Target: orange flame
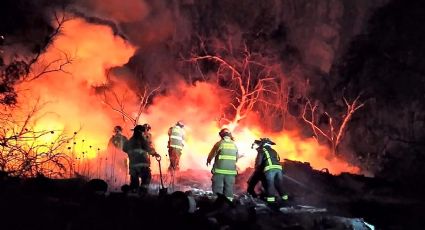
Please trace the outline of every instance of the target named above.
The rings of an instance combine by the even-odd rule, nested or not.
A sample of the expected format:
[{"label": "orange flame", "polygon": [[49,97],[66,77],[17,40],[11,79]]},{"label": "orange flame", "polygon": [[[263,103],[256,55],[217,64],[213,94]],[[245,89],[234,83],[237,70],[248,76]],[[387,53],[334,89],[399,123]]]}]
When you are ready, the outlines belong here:
[{"label": "orange flame", "polygon": [[[115,123],[111,118],[111,113],[100,101],[99,97],[94,93],[93,86],[106,82],[105,70],[111,67],[125,64],[134,53],[135,49],[121,38],[114,36],[110,28],[103,26],[90,24],[81,19],[74,19],[65,22],[62,33],[42,57],[40,61],[40,67],[59,59],[63,59],[64,53],[70,56],[73,60],[71,64],[65,66],[64,69],[67,73],[59,71],[50,73],[36,80],[23,83],[19,87],[22,92],[21,96],[25,101],[36,98],[47,103],[42,110],[48,112],[39,118],[35,128],[41,130],[49,129],[54,130],[65,130],[70,133],[81,130],[76,140],[75,151],[80,153],[85,152],[89,158],[93,158],[97,155],[98,149],[105,149],[111,130]],[[51,136],[52,140],[56,137]]]},{"label": "orange flame", "polygon": [[[206,158],[213,145],[219,140],[219,134],[218,119],[221,114],[220,108],[228,102],[227,98],[223,98],[224,92],[220,91],[215,85],[208,83],[198,83],[193,86],[181,84],[175,89],[174,94],[165,96],[158,97],[150,108],[148,113],[144,117],[145,121],[151,124],[153,136],[156,137],[154,142],[158,152],[164,155],[167,151],[167,131],[169,127],[179,120],[185,121],[186,134],[187,138],[183,153],[181,160],[181,167],[183,170],[188,169],[199,169],[208,170],[206,163]],[[239,149],[240,154],[245,155],[238,161],[238,167],[242,171],[248,167],[253,167],[256,155],[256,150],[251,149],[251,144],[257,139],[261,137],[271,137],[277,144],[275,148],[280,155],[281,159],[288,159],[302,161],[308,161],[313,167],[318,169],[327,168],[332,173],[336,174],[345,171],[354,172],[358,172],[358,168],[351,166],[343,160],[331,156],[330,151],[327,147],[320,145],[313,139],[304,139],[296,132],[292,132],[286,131],[278,133],[266,133],[262,131],[260,123],[254,118],[247,118],[251,121],[243,123],[250,124],[250,127],[240,125],[234,129],[233,134]]]},{"label": "orange flame", "polygon": [[[43,110],[50,112],[38,119],[36,128],[42,130],[50,129],[55,130],[64,130],[70,133],[81,129],[72,146],[72,152],[83,158],[93,159],[91,163],[92,176],[100,176],[99,170],[109,170],[100,168],[103,160],[104,168],[110,155],[105,150],[113,128],[117,124],[126,127],[116,113],[102,103],[92,86],[107,82],[105,72],[109,67],[124,65],[135,52],[135,48],[119,37],[114,36],[110,28],[100,25],[90,24],[81,19],[73,19],[65,23],[63,33],[46,52],[43,56],[44,63],[48,63],[61,57],[64,52],[74,57],[74,62],[64,69],[71,74],[54,72],[29,83],[23,83],[18,87],[22,90],[22,96],[27,99],[39,97],[43,101],[48,102]],[[199,82],[193,86],[179,83],[167,95],[157,96],[147,112],[142,115],[140,123],[149,123],[152,127],[152,132],[156,149],[163,157],[167,154],[168,128],[180,119],[186,123],[186,143],[181,160],[181,170],[192,169],[210,170],[206,165],[206,158],[211,148],[219,139],[218,119],[222,114],[221,107],[228,105],[229,100],[226,93],[214,84],[206,82]],[[304,139],[296,132],[264,133],[259,122],[252,118],[249,126],[240,126],[235,129],[234,134],[240,153],[244,155],[237,164],[240,170],[253,166],[256,154],[255,150],[251,149],[252,142],[256,139],[267,136],[273,139],[277,143],[276,148],[282,158],[310,162],[313,167],[318,169],[327,168],[333,173],[339,173],[343,171],[358,172],[358,168],[352,166],[342,160],[330,156],[327,148],[310,139]],[[129,91],[128,87],[124,84],[119,84],[114,87],[117,93]],[[130,108],[137,113],[137,104],[130,104]],[[153,171],[158,172],[157,164],[153,162]],[[125,177],[126,170],[120,170],[121,177]],[[129,127],[123,133],[130,135]],[[126,155],[120,152],[120,160]],[[163,163],[164,169],[169,165]],[[136,96],[132,96],[136,102]]]}]

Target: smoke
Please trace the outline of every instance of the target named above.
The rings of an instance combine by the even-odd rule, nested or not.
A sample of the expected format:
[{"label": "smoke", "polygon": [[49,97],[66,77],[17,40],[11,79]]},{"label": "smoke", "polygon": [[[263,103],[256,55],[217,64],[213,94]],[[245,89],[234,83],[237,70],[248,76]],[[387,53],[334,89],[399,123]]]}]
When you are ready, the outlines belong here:
[{"label": "smoke", "polygon": [[125,1],[111,0],[90,0],[88,1],[78,1],[78,5],[82,10],[86,10],[90,15],[99,17],[100,18],[105,18],[112,19],[119,23],[127,23],[140,21],[144,19],[148,15],[150,11],[149,6],[142,0],[129,0]]},{"label": "smoke", "polygon": [[63,58],[64,53],[71,57],[72,63],[64,67],[65,72],[61,71],[52,72],[41,78],[30,82],[25,82],[18,87],[22,97],[19,103],[28,103],[23,99],[39,98],[43,102],[47,102],[44,109],[50,112],[38,120],[38,126],[43,129],[64,130],[71,132],[82,130],[79,135],[80,141],[85,139],[85,145],[93,147],[89,157],[94,157],[96,153],[95,148],[105,148],[114,123],[110,116],[112,112],[102,104],[100,98],[94,93],[93,85],[99,85],[107,82],[105,70],[114,66],[125,64],[134,52],[134,48],[126,42],[118,37],[113,36],[111,28],[104,26],[89,24],[81,19],[73,19],[65,23],[61,36],[56,39],[54,43],[41,58],[39,63],[40,68]]},{"label": "smoke", "polygon": [[[143,1],[93,0],[88,1],[75,1],[68,10],[75,18],[64,24],[63,32],[48,49],[40,61],[40,67],[67,54],[73,57],[73,62],[65,67],[66,72],[55,72],[33,82],[20,84],[23,98],[40,98],[48,103],[45,109],[51,113],[39,118],[39,128],[64,129],[71,132],[81,129],[76,141],[77,153],[85,152],[87,158],[105,159],[108,153],[104,152],[113,127],[118,124],[123,126],[125,135],[130,136],[132,124],[104,101],[117,103],[133,117],[137,115],[140,103],[141,86],[162,87],[148,103],[148,110],[141,114],[139,123],[148,123],[152,126],[155,148],[167,160],[167,129],[180,119],[186,123],[187,138],[181,161],[181,168],[207,170],[206,157],[215,142],[219,140],[220,118],[229,111],[230,103],[235,101],[225,84],[217,76],[217,64],[207,62],[195,64],[187,60],[194,55],[217,55],[232,59],[242,58],[245,51],[254,52],[266,62],[260,64],[274,65],[279,73],[275,80],[292,95],[294,102],[306,94],[306,77],[297,48],[292,46],[288,30],[282,16],[282,7],[278,1],[239,1]],[[358,169],[330,155],[329,149],[304,136],[298,125],[296,116],[287,120],[294,129],[290,132],[272,127],[264,122],[269,115],[275,119],[282,119],[283,114],[272,115],[257,112],[256,107],[234,132],[240,152],[244,155],[237,165],[242,170],[253,165],[256,152],[250,148],[253,140],[267,136],[275,140],[281,157],[295,160],[310,161],[314,168],[328,168],[333,174],[345,171],[357,172]],[[114,93],[119,96],[103,98],[103,93]],[[153,162],[153,171],[157,172],[157,165]],[[164,169],[168,166],[165,160]]]}]

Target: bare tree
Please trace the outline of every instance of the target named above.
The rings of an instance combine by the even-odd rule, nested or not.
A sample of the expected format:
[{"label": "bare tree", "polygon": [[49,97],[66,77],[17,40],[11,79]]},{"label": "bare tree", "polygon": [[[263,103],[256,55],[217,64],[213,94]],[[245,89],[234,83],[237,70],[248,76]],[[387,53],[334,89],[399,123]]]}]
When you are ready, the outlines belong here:
[{"label": "bare tree", "polygon": [[[122,118],[123,122],[130,121],[133,126],[137,125],[143,112],[145,112],[154,95],[161,89],[161,84],[155,87],[151,87],[147,84],[143,85],[144,86],[139,86],[136,92],[138,104],[137,112],[131,111],[127,108],[129,107],[127,101],[134,101],[128,98],[130,93],[127,89],[119,94],[112,89],[114,88],[104,85],[103,93],[102,98],[102,102],[110,107],[115,112],[119,113]],[[107,72],[107,78],[110,79],[109,75],[110,71]]]},{"label": "bare tree", "polygon": [[266,92],[262,93],[260,102],[266,101],[267,103],[257,103],[258,112],[262,118],[262,122],[264,125],[264,127],[269,127],[270,129],[275,131],[284,129],[287,120],[290,88],[288,85],[288,81],[284,81],[286,80],[281,78],[275,81],[273,87],[274,92],[270,93]]},{"label": "bare tree", "polygon": [[[328,127],[322,128],[321,129],[317,123],[318,117],[317,111],[318,107],[317,103],[313,105],[310,100],[307,100],[302,115],[303,120],[308,124],[309,124],[312,130],[317,141],[319,141],[318,137],[322,136],[330,142],[331,146],[332,153],[338,154],[338,147],[342,140],[346,131],[349,122],[356,111],[361,108],[366,104],[359,101],[360,96],[359,94],[350,104],[344,96],[343,100],[346,106],[346,112],[338,119],[332,116],[326,111],[322,114],[326,115]],[[336,125],[335,120],[341,120]],[[306,114],[309,110],[309,116]]]},{"label": "bare tree", "polygon": [[26,177],[34,176],[38,174],[43,174],[52,177],[63,177],[65,173],[72,169],[73,159],[66,154],[67,146],[77,133],[76,131],[73,136],[67,136],[62,130],[39,130],[35,128],[37,123],[36,117],[43,106],[37,99],[37,103],[33,106],[31,110],[22,117],[13,114],[13,110],[9,109],[0,115],[0,170],[8,172],[12,175]]},{"label": "bare tree", "polygon": [[[7,105],[12,105],[16,104],[17,93],[15,91],[14,86],[23,81],[31,81],[39,78],[47,74],[60,71],[63,72],[68,73],[65,69],[66,66],[72,63],[73,59],[69,54],[61,51],[62,55],[63,56],[48,62],[41,60],[44,52],[53,42],[56,37],[60,35],[62,29],[64,24],[68,19],[66,14],[63,12],[60,13],[55,10],[54,17],[55,28],[53,31],[42,43],[32,56],[16,56],[8,64],[4,63],[1,55],[0,58],[1,60],[0,65],[0,104]],[[7,40],[7,36],[5,39],[2,35],[1,38]]]},{"label": "bare tree", "polygon": [[[224,112],[221,119],[231,127],[235,127],[239,122],[247,117],[249,113],[254,111],[256,103],[260,102],[272,106],[277,106],[276,102],[271,102],[270,97],[264,95],[268,94],[275,95],[279,86],[276,82],[276,79],[279,78],[279,66],[271,64],[267,58],[259,53],[251,53],[246,45],[241,49],[235,50],[231,45],[220,54],[214,55],[209,54],[205,55],[198,55],[194,54],[190,59],[191,62],[196,64],[201,61],[209,61],[219,64],[215,74],[217,77],[217,85],[223,85],[222,82],[224,82],[224,89],[228,91],[234,96],[234,100],[230,102],[230,107],[233,111],[231,118],[228,118]],[[202,70],[200,75],[205,76]]]}]

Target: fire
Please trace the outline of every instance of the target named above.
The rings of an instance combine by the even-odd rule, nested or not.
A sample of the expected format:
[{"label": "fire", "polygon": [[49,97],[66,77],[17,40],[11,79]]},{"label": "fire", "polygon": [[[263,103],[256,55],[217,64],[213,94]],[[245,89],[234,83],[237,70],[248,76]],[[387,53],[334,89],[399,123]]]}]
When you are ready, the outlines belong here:
[{"label": "fire", "polygon": [[[52,72],[34,81],[22,83],[19,87],[22,93],[22,104],[28,104],[31,99],[38,98],[43,102],[47,102],[43,107],[43,116],[38,117],[35,126],[35,130],[54,130],[58,131],[37,141],[46,142],[54,141],[63,131],[69,135],[77,134],[68,145],[68,153],[75,159],[74,169],[80,173],[85,173],[93,177],[102,177],[103,172],[112,177],[111,170],[119,164],[120,169],[114,172],[123,179],[127,173],[123,161],[125,153],[105,151],[114,126],[119,124],[125,128],[124,132],[129,138],[131,125],[125,123],[117,113],[103,103],[93,86],[101,85],[108,82],[106,70],[111,67],[124,65],[135,52],[135,48],[120,37],[114,36],[112,30],[106,26],[90,24],[79,18],[65,22],[63,34],[55,40],[53,44],[42,57],[41,63],[49,63],[62,57],[65,53],[73,56],[73,62],[65,67],[65,72]],[[181,160],[181,170],[189,169],[210,170],[206,165],[206,158],[213,145],[219,140],[219,119],[222,115],[224,107],[228,105],[230,100],[226,92],[218,87],[215,83],[201,82],[191,85],[181,82],[175,84],[174,88],[168,90],[166,94],[155,97],[153,103],[141,117],[140,124],[149,123],[152,127],[155,148],[163,157],[162,166],[164,170],[168,167],[167,156],[168,129],[179,120],[185,121],[186,141]],[[251,120],[234,128],[234,135],[242,157],[237,164],[240,171],[254,165],[256,153],[251,147],[253,141],[261,137],[270,137],[277,143],[276,148],[282,158],[309,162],[316,169],[327,168],[333,173],[339,173],[343,171],[357,172],[358,169],[339,159],[330,157],[329,149],[310,139],[302,138],[297,132],[265,133],[257,119]],[[137,112],[137,98],[123,81],[114,85],[114,91],[120,94],[129,93],[132,99],[127,106],[132,111]],[[152,160],[152,168],[154,173],[158,172],[158,165]],[[114,76],[116,81],[120,81],[120,76]]]},{"label": "fire", "polygon": [[[179,120],[185,121],[185,125],[187,139],[181,160],[181,169],[185,170],[189,169],[210,170],[206,165],[206,159],[208,154],[215,143],[220,140],[218,133],[220,129],[218,125],[218,119],[223,111],[219,110],[229,101],[225,96],[223,99],[224,92],[219,90],[214,84],[204,82],[191,86],[183,84],[179,84],[172,95],[161,96],[156,99],[146,115],[142,118],[153,127],[152,133],[155,139],[156,150],[164,156],[167,152],[167,143],[168,139],[167,132],[169,127]],[[251,148],[253,141],[261,137],[269,137],[274,140],[277,144],[275,148],[278,152],[282,160],[287,159],[310,162],[313,167],[318,169],[327,168],[330,172],[335,174],[346,171],[353,172],[358,172],[357,168],[352,166],[340,159],[331,156],[330,151],[327,147],[320,145],[313,139],[304,139],[296,132],[267,133],[263,131],[260,124],[256,118],[248,117],[251,121],[243,123],[251,126],[240,125],[234,128],[233,134],[236,140],[240,155],[244,155],[239,160],[237,164],[240,171],[244,170],[248,167],[253,167],[256,155],[256,150]]]},{"label": "fire", "polygon": [[359,168],[351,165],[339,158],[332,156],[331,151],[328,147],[319,144],[315,139],[311,138],[303,138],[295,131],[291,132],[287,132],[271,135],[271,136],[276,143],[276,148],[275,148],[280,155],[281,159],[287,159],[300,161],[305,162],[309,162],[313,168],[318,169],[328,169],[330,173],[337,174],[344,172],[359,173]]},{"label": "fire", "polygon": [[[64,130],[68,133],[78,132],[78,136],[70,144],[75,153],[80,154],[84,153],[84,157],[95,158],[101,149],[105,149],[112,129],[115,123],[111,117],[111,112],[100,102],[99,97],[94,93],[93,85],[99,85],[106,82],[105,70],[111,67],[124,65],[133,54],[136,49],[122,39],[113,35],[112,30],[106,26],[90,24],[81,19],[73,19],[64,23],[62,33],[42,57],[40,63],[40,67],[59,59],[63,59],[64,54],[71,56],[72,63],[64,67],[65,72],[59,71],[50,73],[36,80],[22,83],[19,88],[22,92],[21,103],[26,103],[32,99],[39,98],[43,105],[43,116],[39,117],[35,126],[35,130]],[[60,134],[57,131],[57,135],[51,135],[49,140],[42,141],[52,141]]]}]

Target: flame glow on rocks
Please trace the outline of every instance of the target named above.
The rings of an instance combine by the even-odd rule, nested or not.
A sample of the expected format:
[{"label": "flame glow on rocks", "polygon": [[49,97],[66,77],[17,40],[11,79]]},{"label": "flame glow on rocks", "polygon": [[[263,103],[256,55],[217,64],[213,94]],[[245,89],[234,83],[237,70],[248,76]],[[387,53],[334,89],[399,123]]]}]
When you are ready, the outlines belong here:
[{"label": "flame glow on rocks", "polygon": [[[63,130],[71,134],[79,131],[73,143],[69,143],[72,152],[81,158],[86,158],[91,176],[103,177],[101,171],[109,171],[107,160],[111,161],[110,154],[105,151],[114,126],[119,125],[124,127],[124,135],[131,137],[131,125],[124,123],[121,116],[103,103],[93,87],[109,82],[106,73],[108,68],[124,65],[135,52],[135,48],[120,37],[114,35],[111,29],[106,26],[91,24],[77,18],[66,22],[62,33],[42,57],[41,63],[50,63],[66,54],[70,55],[74,62],[64,67],[65,72],[52,72],[34,81],[23,83],[19,86],[23,99],[20,103],[28,103],[35,98],[48,103],[43,106],[44,115],[38,118],[36,129],[42,130]],[[163,169],[168,168],[167,153],[168,129],[179,120],[184,120],[187,138],[181,161],[181,170],[191,169],[210,170],[206,165],[206,158],[211,148],[219,139],[219,131],[218,120],[222,114],[222,109],[230,100],[225,91],[220,89],[215,83],[201,82],[191,85],[180,82],[164,94],[155,97],[147,112],[142,115],[139,123],[149,123],[152,127],[155,148],[166,160],[162,162]],[[253,167],[256,153],[251,147],[253,141],[261,137],[271,137],[277,144],[275,148],[283,159],[307,161],[316,169],[328,168],[331,173],[339,173],[344,171],[358,172],[358,168],[351,166],[344,161],[330,156],[329,149],[318,144],[315,140],[302,138],[297,132],[265,133],[256,118],[248,118],[249,121],[235,128],[233,134],[239,147],[239,152],[244,155],[237,164],[241,171],[248,167]],[[114,90],[118,95],[127,92],[132,99],[126,107],[137,113],[137,98],[125,84],[121,83],[114,86]],[[125,177],[124,153],[120,152],[119,163],[121,170],[116,171],[121,178]],[[158,170],[157,163],[152,159],[152,168],[155,174]],[[119,76],[114,77],[119,81]]]}]

